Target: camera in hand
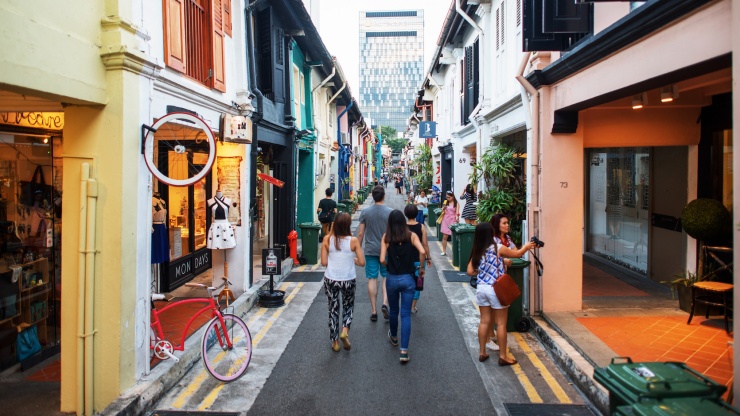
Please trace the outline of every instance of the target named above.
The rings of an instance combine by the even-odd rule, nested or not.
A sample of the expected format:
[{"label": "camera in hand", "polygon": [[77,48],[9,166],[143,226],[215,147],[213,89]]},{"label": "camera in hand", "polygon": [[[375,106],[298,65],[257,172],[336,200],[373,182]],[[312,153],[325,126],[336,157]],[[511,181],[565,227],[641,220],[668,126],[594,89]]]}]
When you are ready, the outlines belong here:
[{"label": "camera in hand", "polygon": [[544,247],[545,245],[546,244],[537,237],[538,236],[533,236],[530,241],[536,244],[537,247]]}]

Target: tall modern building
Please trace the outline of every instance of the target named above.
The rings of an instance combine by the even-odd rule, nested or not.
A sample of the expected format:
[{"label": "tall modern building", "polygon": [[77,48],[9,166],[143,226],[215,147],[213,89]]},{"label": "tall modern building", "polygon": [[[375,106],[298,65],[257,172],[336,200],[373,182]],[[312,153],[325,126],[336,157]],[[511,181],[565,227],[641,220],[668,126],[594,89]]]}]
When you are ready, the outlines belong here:
[{"label": "tall modern building", "polygon": [[380,126],[390,126],[401,132],[405,131],[409,113],[413,105],[416,91],[423,79],[424,37],[424,19],[423,10],[397,11],[361,11],[359,21],[359,38],[360,55],[359,76],[360,90],[359,95],[360,105],[365,115],[373,120],[373,124]]}]

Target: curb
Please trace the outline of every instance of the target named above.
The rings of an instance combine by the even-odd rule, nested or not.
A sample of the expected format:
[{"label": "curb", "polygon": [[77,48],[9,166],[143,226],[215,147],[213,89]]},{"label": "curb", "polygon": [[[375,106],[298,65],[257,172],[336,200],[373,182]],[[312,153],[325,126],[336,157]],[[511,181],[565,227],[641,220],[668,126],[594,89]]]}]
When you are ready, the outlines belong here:
[{"label": "curb", "polygon": [[572,344],[569,339],[562,336],[554,325],[542,317],[531,317],[534,333],[550,353],[553,359],[566,374],[571,377],[574,383],[602,414],[609,415],[609,394],[607,390],[593,379],[594,367]]},{"label": "curb", "polygon": [[[133,386],[97,414],[101,415],[136,416],[145,414],[170,391],[185,374],[201,360],[199,348],[205,327],[205,325],[190,336],[186,341],[184,351],[177,357],[181,360],[177,362],[169,360],[161,362],[147,375],[143,377]],[[251,287],[235,300],[230,306],[234,308],[233,313],[242,319],[258,300],[258,293],[263,290],[269,290],[269,279],[266,279],[262,284]],[[283,267],[284,273],[275,283],[280,282],[292,272],[292,257],[284,261],[289,261],[291,266]]]}]

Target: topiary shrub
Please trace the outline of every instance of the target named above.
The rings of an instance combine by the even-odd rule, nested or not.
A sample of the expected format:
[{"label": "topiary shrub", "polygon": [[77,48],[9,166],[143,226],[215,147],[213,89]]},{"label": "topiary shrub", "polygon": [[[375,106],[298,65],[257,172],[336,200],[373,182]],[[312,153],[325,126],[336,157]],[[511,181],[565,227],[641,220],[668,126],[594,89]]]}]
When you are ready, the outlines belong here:
[{"label": "topiary shrub", "polygon": [[728,235],[731,231],[732,218],[730,213],[724,205],[718,200],[705,198],[700,198],[692,201],[684,208],[681,214],[681,224],[684,230],[692,237],[700,241],[717,241]]}]

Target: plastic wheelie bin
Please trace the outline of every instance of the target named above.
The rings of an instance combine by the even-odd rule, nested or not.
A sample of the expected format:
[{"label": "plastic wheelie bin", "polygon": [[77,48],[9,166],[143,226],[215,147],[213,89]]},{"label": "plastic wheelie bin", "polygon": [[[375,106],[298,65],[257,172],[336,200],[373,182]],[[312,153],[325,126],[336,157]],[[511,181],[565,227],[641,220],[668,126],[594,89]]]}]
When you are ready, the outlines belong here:
[{"label": "plastic wheelie bin", "polygon": [[609,412],[614,415],[618,406],[632,406],[637,404],[648,405],[652,402],[660,402],[666,404],[673,400],[680,398],[701,398],[713,400],[719,400],[722,395],[728,388],[713,381],[682,363],[676,362],[648,362],[634,363],[629,357],[614,357],[610,366],[594,369],[594,379],[606,387],[609,392]]},{"label": "plastic wheelie bin", "polygon": [[302,255],[306,260],[307,264],[318,264],[319,232],[321,229],[321,223],[308,222],[310,223],[302,223],[298,225],[301,230],[302,250]]},{"label": "plastic wheelie bin", "polygon": [[523,296],[525,296],[524,275],[524,269],[530,265],[529,261],[524,260],[517,258],[512,258],[512,263],[507,269],[507,273],[511,276],[521,291],[522,292],[522,296],[520,296],[510,305],[507,318],[507,331],[511,332],[515,331],[522,332],[527,332],[530,327],[530,322],[527,318],[523,317]]},{"label": "plastic wheelie bin", "polygon": [[354,213],[354,201],[350,199],[344,199],[339,202],[347,206],[348,210],[347,212],[351,215]]},{"label": "plastic wheelie bin", "polygon": [[731,406],[725,402],[706,398],[675,398],[677,399],[655,400],[648,400],[642,403],[628,406],[618,406],[614,414],[622,416],[662,416],[685,415],[698,415],[707,416],[720,415],[724,416],[735,415],[740,415],[740,410]]},{"label": "plastic wheelie bin", "polygon": [[458,269],[461,271],[466,271],[472,248],[475,226],[467,224],[462,224],[458,226],[456,231],[457,235],[456,251],[458,256]]},{"label": "plastic wheelie bin", "polygon": [[450,237],[452,253],[453,262],[452,263],[454,267],[458,267],[460,263],[459,258],[459,251],[456,249],[459,245],[458,236],[458,232],[457,232],[459,228],[466,224],[456,223],[449,226],[451,233],[451,237]]},{"label": "plastic wheelie bin", "polygon": [[337,203],[337,211],[340,212],[349,213],[349,210],[346,204],[342,203]]},{"label": "plastic wheelie bin", "polygon": [[429,203],[427,206],[427,223],[433,226],[436,222],[438,216],[436,212],[436,211],[439,207],[439,204],[435,203]]}]

